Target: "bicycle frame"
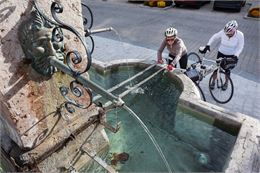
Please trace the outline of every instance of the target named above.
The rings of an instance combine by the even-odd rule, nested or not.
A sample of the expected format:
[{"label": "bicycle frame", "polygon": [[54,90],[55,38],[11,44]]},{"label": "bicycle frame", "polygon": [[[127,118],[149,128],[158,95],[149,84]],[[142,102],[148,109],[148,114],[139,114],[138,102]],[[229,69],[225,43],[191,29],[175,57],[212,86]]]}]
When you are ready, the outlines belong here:
[{"label": "bicycle frame", "polygon": [[[209,74],[211,74],[209,81],[209,85],[210,93],[215,101],[216,101],[223,104],[228,102],[232,98],[234,89],[232,80],[231,79],[226,73],[225,71],[220,65],[224,58],[217,58],[216,60],[212,60],[205,58],[205,54],[201,54],[204,56],[199,56],[196,52],[191,52],[188,56],[188,62],[190,61],[191,62],[190,66],[192,66],[190,68],[194,69],[198,72],[199,78],[198,80],[194,81],[192,81],[198,85],[200,81],[202,81],[204,77],[205,77]],[[191,78],[192,79],[190,75],[188,75],[190,70],[189,67],[186,71],[187,76]],[[211,64],[209,65],[208,66],[206,62],[210,62]],[[217,81],[216,85],[215,86],[215,81]],[[224,76],[222,75],[220,74],[224,74]],[[230,85],[228,88],[228,84]]]},{"label": "bicycle frame", "polygon": [[[220,72],[220,71],[224,71],[220,65],[222,61],[225,58],[218,58],[215,60],[211,60],[206,58],[205,54],[204,53],[202,57],[200,57],[199,65],[200,63],[199,67],[200,65],[200,70],[198,71],[202,71],[202,76],[203,78],[209,74],[214,73],[216,70],[217,76],[216,80],[217,79],[219,79],[220,75],[219,76]],[[213,63],[213,64],[208,66],[204,65],[205,60],[207,62]],[[202,67],[204,68],[201,68]]]}]

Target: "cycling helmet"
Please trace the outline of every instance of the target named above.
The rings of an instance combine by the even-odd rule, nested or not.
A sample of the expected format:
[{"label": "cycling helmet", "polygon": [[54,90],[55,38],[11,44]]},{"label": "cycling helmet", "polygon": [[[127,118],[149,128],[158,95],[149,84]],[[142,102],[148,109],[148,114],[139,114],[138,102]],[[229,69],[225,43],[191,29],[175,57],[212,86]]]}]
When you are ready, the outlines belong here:
[{"label": "cycling helmet", "polygon": [[168,28],[167,28],[165,32],[165,36],[168,37],[177,36],[177,29],[173,28],[174,27],[170,27]]},{"label": "cycling helmet", "polygon": [[238,24],[236,20],[232,20],[230,21],[226,24],[224,28],[224,32],[227,34],[234,33],[234,31],[236,31],[238,27]]}]

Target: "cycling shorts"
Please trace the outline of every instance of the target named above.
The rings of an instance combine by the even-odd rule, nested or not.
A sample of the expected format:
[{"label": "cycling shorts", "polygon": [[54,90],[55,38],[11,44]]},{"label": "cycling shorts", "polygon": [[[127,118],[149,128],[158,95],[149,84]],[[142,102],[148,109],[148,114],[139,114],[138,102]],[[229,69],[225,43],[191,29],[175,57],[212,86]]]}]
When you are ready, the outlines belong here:
[{"label": "cycling shorts", "polygon": [[224,58],[221,62],[220,66],[225,70],[226,73],[227,71],[227,74],[230,74],[230,70],[232,70],[237,64],[238,60],[239,59],[233,56],[235,55],[225,55],[220,52],[218,52],[217,58]]}]

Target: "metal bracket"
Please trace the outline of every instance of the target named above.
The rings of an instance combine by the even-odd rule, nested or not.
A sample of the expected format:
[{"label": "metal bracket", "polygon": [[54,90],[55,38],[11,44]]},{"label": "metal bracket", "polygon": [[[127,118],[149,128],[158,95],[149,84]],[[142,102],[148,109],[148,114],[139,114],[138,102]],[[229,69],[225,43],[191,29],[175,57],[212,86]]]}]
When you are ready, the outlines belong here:
[{"label": "metal bracket", "polygon": [[114,133],[117,133],[120,128],[120,122],[115,126],[117,127],[114,127],[107,123],[103,121],[99,123],[109,130]]},{"label": "metal bracket", "polygon": [[100,123],[102,125],[107,129],[114,133],[117,133],[120,128],[120,122],[116,124],[116,127],[114,127],[105,121],[106,110],[102,107],[99,107],[99,116],[98,114]]}]

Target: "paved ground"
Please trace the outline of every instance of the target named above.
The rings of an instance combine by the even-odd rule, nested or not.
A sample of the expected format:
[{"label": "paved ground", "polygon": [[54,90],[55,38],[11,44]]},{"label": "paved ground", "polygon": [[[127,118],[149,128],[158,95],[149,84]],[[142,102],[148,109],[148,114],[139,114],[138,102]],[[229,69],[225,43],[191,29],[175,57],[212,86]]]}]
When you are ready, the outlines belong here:
[{"label": "paved ground", "polygon": [[[260,20],[255,20],[245,19],[244,17],[251,5],[248,2],[242,9],[240,13],[235,12],[215,11],[212,10],[213,2],[212,2],[201,7],[201,9],[183,8],[168,8],[164,9],[155,7],[152,8],[141,4],[133,3],[128,3],[127,0],[108,0],[104,1],[100,0],[81,0],[91,7],[94,17],[94,24],[93,28],[99,28],[111,26],[117,30],[118,34],[110,33],[99,34],[99,36],[129,43],[146,48],[157,50],[163,38],[163,34],[166,28],[171,25],[177,28],[179,32],[179,36],[183,39],[189,51],[197,51],[200,46],[205,45],[213,34],[223,28],[226,22],[233,19],[237,20],[239,24],[239,29],[245,34],[245,47],[239,58],[239,62],[237,68],[232,72],[244,77],[260,81],[259,75],[260,71],[259,44],[260,46]],[[217,51],[217,46],[211,46],[212,52],[208,55],[214,59]]]},{"label": "paved ground", "polygon": [[[233,98],[229,103],[225,104],[219,104],[214,101],[210,95],[208,88],[208,78],[206,78],[202,81],[201,85],[205,94],[207,101],[213,104],[215,104],[231,110],[235,112],[240,112],[249,115],[258,119],[260,119],[260,83],[240,76],[232,73],[232,77],[235,89]],[[96,46],[95,50],[93,54],[93,60],[100,61],[104,63],[108,63],[112,61],[123,59],[127,60],[128,59],[141,59],[154,60],[154,57],[156,57],[156,50],[154,50],[138,46],[133,45],[128,43],[116,41],[111,39],[103,38],[104,37],[95,36],[94,38]]]}]

